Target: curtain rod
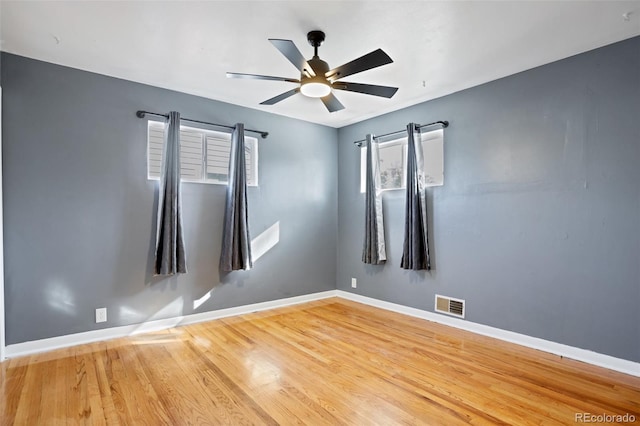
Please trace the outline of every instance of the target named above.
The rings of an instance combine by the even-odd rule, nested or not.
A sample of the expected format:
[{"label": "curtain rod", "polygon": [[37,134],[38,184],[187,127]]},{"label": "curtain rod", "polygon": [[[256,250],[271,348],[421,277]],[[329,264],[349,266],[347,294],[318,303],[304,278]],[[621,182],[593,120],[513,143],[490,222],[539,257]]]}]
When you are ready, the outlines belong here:
[{"label": "curtain rod", "polygon": [[[416,126],[416,127],[420,129],[423,128],[438,125],[442,126],[442,128],[446,128],[450,125],[448,121],[438,121],[430,123]],[[398,131],[397,131],[377,136],[374,137],[375,139],[382,138],[393,135],[398,134],[405,133],[406,129]],[[353,143],[360,147],[362,146],[362,144],[367,140],[360,140]]]},{"label": "curtain rod", "polygon": [[[187,121],[195,123],[214,126],[233,130],[236,127],[231,126],[213,123],[197,120],[186,118],[181,118],[181,121]],[[140,110],[135,113],[138,118],[144,118],[146,114],[152,115],[160,117],[168,118],[168,114],[163,114],[152,112]],[[256,130],[250,129],[243,129],[248,132],[259,133],[262,138],[267,138],[269,133],[265,131]]]}]

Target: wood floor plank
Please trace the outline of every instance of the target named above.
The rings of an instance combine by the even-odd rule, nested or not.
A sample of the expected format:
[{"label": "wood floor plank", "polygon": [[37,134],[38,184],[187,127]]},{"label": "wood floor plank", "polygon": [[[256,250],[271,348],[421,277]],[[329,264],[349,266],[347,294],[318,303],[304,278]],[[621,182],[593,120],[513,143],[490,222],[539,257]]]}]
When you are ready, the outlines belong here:
[{"label": "wood floor plank", "polygon": [[327,367],[327,363],[318,359],[314,356],[308,357],[308,351],[300,349],[297,345],[289,345],[290,339],[285,340],[265,330],[260,319],[254,319],[250,321],[246,321],[241,324],[235,323],[234,328],[238,329],[244,335],[260,337],[260,348],[253,348],[253,357],[272,365],[277,365],[278,375],[289,377],[290,384],[289,389],[296,389],[299,394],[298,399],[306,399],[319,406],[327,413],[325,423],[335,425],[345,424],[341,418],[335,416],[337,412],[346,413],[351,418],[360,420],[363,425],[364,419],[347,403],[349,399],[347,394],[339,389],[328,387],[321,381],[308,379],[309,373],[313,373],[312,377],[322,377],[324,371]]},{"label": "wood floor plank", "polygon": [[[379,341],[369,333],[363,332],[364,326],[360,331],[361,340],[357,340],[352,330],[328,316],[322,319],[330,323],[308,333],[317,333],[331,336],[333,341],[330,346],[335,358],[335,365],[350,367],[349,361],[354,355],[354,347],[359,352],[365,352],[367,357],[358,365],[357,372],[364,370],[369,378],[371,387],[384,389],[389,382],[386,377],[391,376],[397,379],[390,383],[396,387],[395,392],[400,394],[399,398],[403,401],[400,405],[408,406],[417,397],[423,408],[429,405],[438,408],[432,412],[452,414],[452,418],[443,418],[433,419],[442,424],[451,424],[461,420],[467,423],[473,418],[477,421],[482,417],[493,423],[499,422],[494,418],[475,408],[453,398],[443,398],[428,392],[418,392],[417,389],[399,380],[407,369],[405,360],[395,361],[391,360],[392,351],[379,351],[380,345],[385,343],[389,344],[393,343],[385,338]],[[306,325],[301,321],[297,321],[296,325],[312,331],[313,327]],[[393,392],[389,388],[387,398],[391,398],[393,404],[398,405],[399,401],[392,399]],[[445,378],[447,383],[456,378],[448,374]],[[317,321],[323,317],[318,317],[313,321],[318,326]],[[410,364],[408,369],[414,371]]]},{"label": "wood floor plank", "polygon": [[119,418],[115,405],[110,383],[106,373],[105,362],[106,344],[104,347],[96,348],[96,350],[90,354],[93,360],[93,364],[95,368],[95,379],[100,398],[105,424],[110,425],[117,425]]},{"label": "wood floor plank", "polygon": [[[288,381],[279,379],[279,369],[261,358],[255,350],[255,344],[238,332],[226,329],[207,334],[215,346],[215,351],[210,351],[210,356],[217,361],[225,373],[236,385],[240,393],[251,394],[256,403],[260,406],[278,423],[297,423],[304,424],[312,421],[319,422],[324,413],[320,411],[316,412],[308,408],[308,401],[299,402],[299,397],[292,393],[292,388]],[[272,398],[275,394],[279,398]]]},{"label": "wood floor plank", "polygon": [[37,424],[41,407],[43,393],[42,392],[42,384],[47,373],[47,368],[42,368],[47,364],[38,362],[37,357],[27,370],[24,382],[23,389],[33,389],[30,393],[22,391],[17,396],[19,400],[16,412],[15,419],[15,424]]},{"label": "wood floor plank", "polygon": [[620,373],[441,325],[341,299],[334,298],[161,331],[9,360],[0,365],[0,425],[82,424],[99,425],[171,425],[196,424],[260,425],[293,424],[326,425],[410,424],[443,425],[472,424],[562,425],[575,423],[576,413],[631,415],[640,423],[640,378]]},{"label": "wood floor plank", "polygon": [[27,356],[20,360],[9,360],[0,364],[0,380],[2,380],[0,391],[2,398],[0,398],[0,420],[4,419],[9,424],[14,424],[15,418],[19,402],[19,396],[24,386],[24,382],[28,366],[27,362],[19,362],[26,360]]},{"label": "wood floor plank", "polygon": [[105,375],[109,384],[110,393],[118,419],[112,419],[120,424],[170,424],[170,417],[154,388],[149,377],[145,374],[144,367],[138,356],[137,350],[139,346],[138,342],[134,341],[130,344],[118,340],[108,342],[107,349],[102,353],[105,361]]},{"label": "wood floor plank", "polygon": [[39,416],[41,422],[57,423],[61,423],[65,422],[67,409],[65,395],[69,392],[66,386],[65,371],[68,361],[66,357],[61,357],[60,359],[48,361],[48,373],[44,379],[42,392],[50,394],[50,399],[48,404],[43,404]]},{"label": "wood floor plank", "polygon": [[[349,350],[345,352],[334,345],[325,345],[321,343],[315,350],[322,349],[321,356],[329,362],[315,372],[322,377],[323,373],[331,372],[334,377],[339,377],[338,385],[345,393],[345,399],[353,401],[359,398],[366,398],[365,405],[369,406],[374,405],[379,407],[390,406],[384,411],[393,421],[412,416],[397,409],[397,404],[394,405],[394,395],[401,391],[392,387],[388,382],[379,379],[376,374],[362,377],[363,363],[353,370],[350,365],[353,353]],[[274,318],[264,322],[263,327],[273,330],[272,324],[277,325],[277,330],[288,329],[287,340],[296,339],[296,331],[300,332],[297,338],[301,340],[311,340],[317,342],[322,342],[321,337],[311,335],[315,333],[321,335],[322,331],[314,331],[299,318],[295,325],[291,324],[286,324],[279,319]],[[407,393],[398,397],[404,400],[403,405],[411,405],[413,395]],[[368,392],[361,392],[362,388],[368,389],[375,388],[382,390],[378,395],[372,395]],[[381,421],[380,414],[370,414],[369,421]],[[379,395],[387,395],[383,400]],[[308,363],[305,368],[309,368]],[[385,387],[388,391],[384,392]]]},{"label": "wood floor plank", "polygon": [[[453,352],[446,346],[441,346],[437,348],[438,355],[445,358],[443,365],[455,365],[457,369],[462,366],[476,371],[482,370],[480,376],[482,381],[487,381],[493,376],[499,377],[500,382],[513,380],[519,378],[519,386],[538,389],[546,394],[554,393],[553,397],[560,398],[568,394],[572,395],[569,399],[581,405],[583,411],[595,410],[595,412],[605,407],[623,409],[623,407],[616,406],[617,402],[624,398],[624,392],[620,390],[613,394],[608,393],[612,386],[597,386],[598,379],[593,377],[568,376],[564,371],[547,366],[529,355],[526,359],[512,354],[508,357],[497,357],[494,349],[486,344],[478,345],[472,342],[466,344],[464,349],[458,348]],[[464,355],[465,351],[471,351],[474,355],[466,361]],[[540,373],[548,373],[544,383],[540,383]],[[398,340],[404,345],[407,341],[407,336]],[[593,390],[597,387],[597,392],[593,393],[585,392],[585,390]],[[592,399],[594,394],[598,395],[597,400]],[[493,371],[499,371],[500,375],[493,373]],[[519,348],[514,345],[510,345],[511,348]],[[407,353],[400,350],[401,355]],[[527,373],[532,370],[534,374]],[[549,355],[540,352],[541,355]],[[604,401],[604,405],[599,404]]]}]

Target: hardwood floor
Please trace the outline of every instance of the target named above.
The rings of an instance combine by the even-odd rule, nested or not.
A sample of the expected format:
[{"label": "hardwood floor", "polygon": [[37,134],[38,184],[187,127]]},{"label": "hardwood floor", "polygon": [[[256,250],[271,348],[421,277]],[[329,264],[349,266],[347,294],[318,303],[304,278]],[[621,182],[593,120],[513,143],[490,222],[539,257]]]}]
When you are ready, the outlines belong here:
[{"label": "hardwood floor", "polygon": [[553,355],[341,299],[332,299],[172,329],[167,331],[85,345],[6,361],[1,364],[0,425],[110,424],[133,425],[233,424],[387,425],[404,424],[450,425],[461,424],[575,424],[576,413],[631,415],[640,425],[640,379]]}]

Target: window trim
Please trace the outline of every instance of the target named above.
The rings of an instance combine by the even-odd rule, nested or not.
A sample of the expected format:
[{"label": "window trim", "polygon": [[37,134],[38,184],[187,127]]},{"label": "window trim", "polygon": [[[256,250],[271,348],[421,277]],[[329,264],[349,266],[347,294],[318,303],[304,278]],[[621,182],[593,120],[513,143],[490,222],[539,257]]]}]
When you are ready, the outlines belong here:
[{"label": "window trim", "polygon": [[[201,136],[201,150],[202,164],[201,179],[186,178],[181,176],[181,182],[188,183],[210,184],[217,185],[227,185],[228,180],[223,180],[211,178],[207,178],[207,137],[210,136],[216,139],[228,142],[230,149],[231,133],[191,126],[180,125],[180,131],[194,132]],[[249,152],[249,156],[246,159],[247,163],[251,163],[253,167],[247,167],[247,172],[250,176],[247,177],[247,186],[252,187],[259,187],[259,158],[258,139],[254,137],[245,135],[245,150]],[[166,123],[155,120],[148,120],[147,127],[147,150],[146,162],[147,180],[159,180],[161,176],[153,176],[150,169],[151,164],[150,159],[150,151],[151,147],[150,138],[150,131],[152,127],[166,129]]]}]

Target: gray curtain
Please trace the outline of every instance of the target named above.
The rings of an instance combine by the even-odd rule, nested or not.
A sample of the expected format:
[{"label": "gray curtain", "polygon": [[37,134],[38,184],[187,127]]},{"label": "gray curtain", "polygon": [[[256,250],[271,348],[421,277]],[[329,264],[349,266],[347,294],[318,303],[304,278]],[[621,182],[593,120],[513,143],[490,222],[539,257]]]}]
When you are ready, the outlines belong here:
[{"label": "gray curtain", "polygon": [[366,264],[383,264],[386,260],[386,254],[381,189],[381,183],[379,163],[379,147],[377,142],[375,142],[373,135],[369,134],[366,137],[366,147],[367,151],[366,160],[366,183],[365,206],[365,234],[362,261]]},{"label": "gray curtain", "polygon": [[159,275],[173,275],[177,273],[187,273],[186,264],[181,213],[180,174],[180,112],[171,111],[166,121],[164,140],[164,153],[162,163],[159,191],[154,274]]},{"label": "gray curtain", "polygon": [[252,266],[251,241],[248,218],[247,189],[245,155],[244,125],[238,122],[232,132],[231,145],[225,215],[223,233],[222,251],[220,261],[220,271],[229,272],[235,270],[249,270]]},{"label": "gray curtain", "polygon": [[401,268],[413,270],[430,270],[427,221],[427,203],[424,178],[424,162],[420,130],[413,122],[407,125],[408,142],[406,180],[405,230]]}]

